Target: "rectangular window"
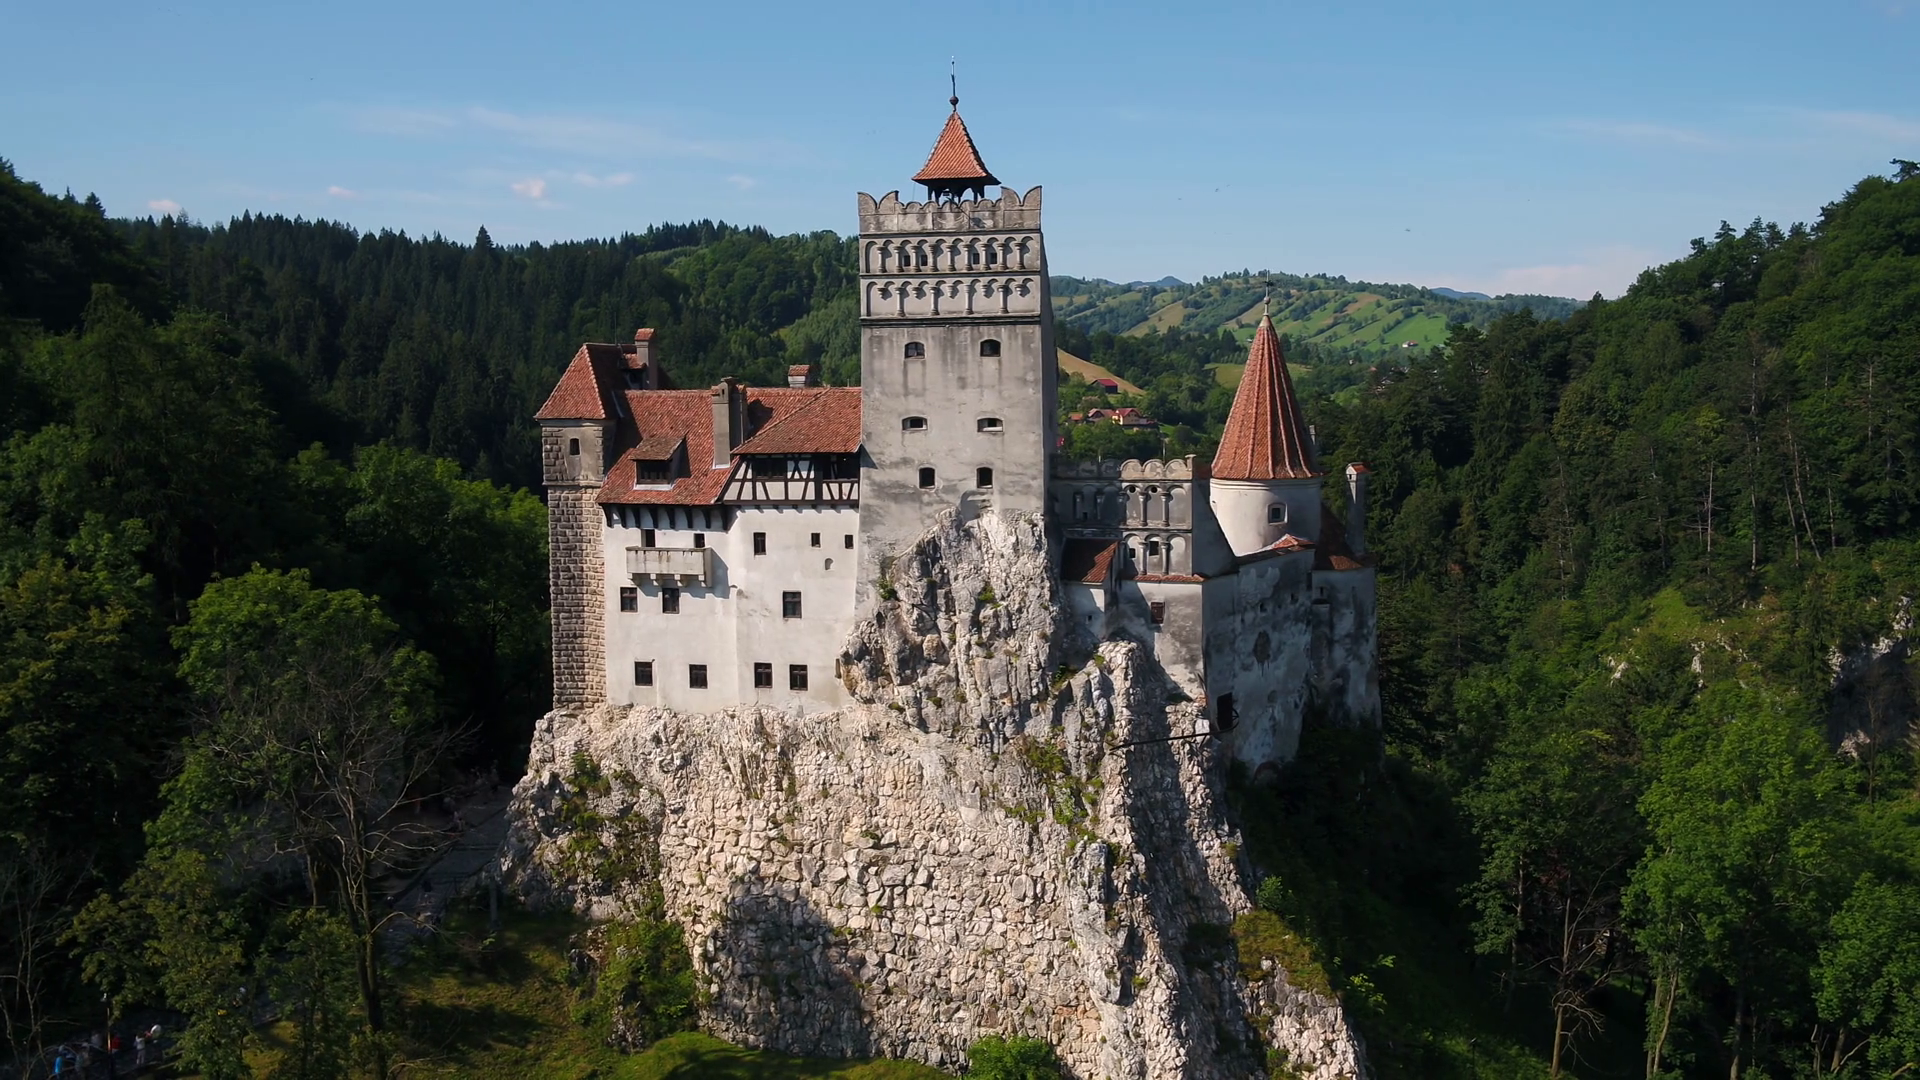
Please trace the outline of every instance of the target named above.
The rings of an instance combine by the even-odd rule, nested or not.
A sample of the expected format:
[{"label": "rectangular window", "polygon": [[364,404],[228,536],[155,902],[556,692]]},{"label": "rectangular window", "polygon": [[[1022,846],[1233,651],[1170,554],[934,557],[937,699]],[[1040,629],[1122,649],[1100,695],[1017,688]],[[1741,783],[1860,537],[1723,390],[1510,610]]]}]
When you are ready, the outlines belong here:
[{"label": "rectangular window", "polygon": [[620,587],[619,592],[619,604],[621,612],[637,612],[638,589],[634,587]]},{"label": "rectangular window", "polygon": [[844,534],[844,548],[851,551],[854,547],[854,534]]},{"label": "rectangular window", "polygon": [[689,668],[689,688],[704,689],[708,687],[707,666],[703,664],[691,664]]},{"label": "rectangular window", "polygon": [[802,604],[801,593],[797,591],[787,591],[782,594],[783,618],[796,619],[802,617]]},{"label": "rectangular window", "polygon": [[750,461],[750,472],[752,477],[757,479],[782,478],[786,475],[786,464],[784,459],[767,457],[752,457]]},{"label": "rectangular window", "polygon": [[656,533],[654,529],[650,528],[646,528],[642,530],[642,546],[650,548],[656,546]]},{"label": "rectangular window", "polygon": [[1150,619],[1152,624],[1157,625],[1165,624],[1166,604],[1163,602],[1150,602]]},{"label": "rectangular window", "polygon": [[816,532],[811,534],[810,543],[810,547],[818,548],[822,546],[822,535]]},{"label": "rectangular window", "polygon": [[758,689],[770,689],[773,684],[773,671],[772,664],[756,662],[753,666],[753,686]]},{"label": "rectangular window", "polygon": [[670,479],[669,462],[660,460],[636,460],[636,482],[660,482]]},{"label": "rectangular window", "polygon": [[696,549],[704,549],[706,545],[705,537],[704,533],[697,532],[693,534],[693,541],[692,546]]},{"label": "rectangular window", "polygon": [[634,685],[639,686],[654,686],[653,665],[651,661],[635,661],[633,666],[634,672]]},{"label": "rectangular window", "polygon": [[791,691],[806,691],[808,687],[808,670],[806,665],[802,664],[789,665],[789,685]]},{"label": "rectangular window", "polygon": [[677,614],[680,609],[680,590],[676,587],[664,587],[660,591],[661,607],[662,613]]},{"label": "rectangular window", "polygon": [[765,532],[755,532],[753,535],[753,553],[756,555],[762,555],[766,554],[767,548],[767,538]]}]

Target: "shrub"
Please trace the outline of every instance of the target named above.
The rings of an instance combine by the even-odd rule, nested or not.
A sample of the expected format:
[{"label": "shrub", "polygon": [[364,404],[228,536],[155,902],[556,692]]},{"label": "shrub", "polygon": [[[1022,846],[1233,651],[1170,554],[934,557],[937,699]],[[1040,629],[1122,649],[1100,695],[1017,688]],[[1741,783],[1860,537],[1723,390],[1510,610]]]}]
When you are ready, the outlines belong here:
[{"label": "shrub", "polygon": [[968,1048],[968,1066],[965,1076],[970,1080],[1062,1080],[1064,1074],[1051,1045],[1042,1040],[1017,1036],[1009,1039],[999,1035],[989,1035],[978,1040]]}]

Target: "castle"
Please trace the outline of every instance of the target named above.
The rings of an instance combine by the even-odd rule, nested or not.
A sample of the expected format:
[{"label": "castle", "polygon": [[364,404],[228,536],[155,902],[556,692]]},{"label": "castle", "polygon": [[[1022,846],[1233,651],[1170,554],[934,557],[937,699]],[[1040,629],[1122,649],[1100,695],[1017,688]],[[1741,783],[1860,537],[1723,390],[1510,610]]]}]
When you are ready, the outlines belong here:
[{"label": "castle", "polygon": [[1343,725],[1378,722],[1373,568],[1365,548],[1366,466],[1346,465],[1348,518],[1343,523],[1322,499],[1324,476],[1270,317],[1262,319],[1215,458],[1082,463],[1057,458],[1057,364],[1038,186],[1022,194],[996,185],[961,119],[956,100],[926,164],[913,179],[927,188],[926,202],[858,195],[861,387],[819,387],[813,367],[791,368],[787,386],[676,389],[648,328],[627,344],[583,344],[539,413],[550,526],[555,706],[652,705],[698,713],[755,703],[811,712],[849,703],[835,664],[850,629],[892,594],[891,560],[941,515],[1042,514],[1073,613],[1097,639],[1127,635],[1148,647],[1183,695],[1204,704],[1214,733],[1253,770],[1290,759],[1309,710]]}]

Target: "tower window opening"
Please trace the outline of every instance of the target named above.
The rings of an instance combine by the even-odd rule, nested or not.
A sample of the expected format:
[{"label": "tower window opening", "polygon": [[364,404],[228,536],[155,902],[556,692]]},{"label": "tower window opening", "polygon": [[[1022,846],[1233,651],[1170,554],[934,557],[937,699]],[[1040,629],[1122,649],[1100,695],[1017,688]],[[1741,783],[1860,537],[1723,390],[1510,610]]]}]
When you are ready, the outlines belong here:
[{"label": "tower window opening", "polygon": [[570,438],[568,444],[568,452],[570,456],[578,456],[580,453],[580,440],[577,438]]},{"label": "tower window opening", "polygon": [[978,420],[977,428],[981,432],[997,433],[1004,430],[1003,421],[998,417],[983,417]]},{"label": "tower window opening", "polygon": [[976,471],[976,487],[983,489],[989,489],[993,487],[993,469],[989,467],[979,467]]},{"label": "tower window opening", "polygon": [[854,534],[844,534],[844,548],[851,551],[854,547]]},{"label": "tower window opening", "polygon": [[924,431],[928,426],[927,418],[923,416],[909,416],[902,419],[902,430],[907,431]]},{"label": "tower window opening", "polygon": [[1158,538],[1149,538],[1146,542],[1146,552],[1149,557],[1157,557],[1161,551],[1161,544]]},{"label": "tower window opening", "polygon": [[904,357],[909,359],[925,357],[925,345],[921,342],[913,341],[906,343],[904,350]]},{"label": "tower window opening", "polygon": [[815,532],[810,534],[810,546],[814,548],[818,548],[822,546],[822,533]]},{"label": "tower window opening", "polygon": [[1288,521],[1287,505],[1283,504],[1271,504],[1268,509],[1268,524],[1284,524]]},{"label": "tower window opening", "polygon": [[1231,731],[1237,722],[1237,716],[1232,693],[1220,694],[1216,709],[1216,722],[1218,729],[1223,732]]},{"label": "tower window opening", "polygon": [[990,244],[986,250],[986,263],[989,267],[995,265],[997,256],[995,246]]},{"label": "tower window opening", "polygon": [[999,357],[1001,353],[1001,343],[995,339],[985,339],[979,345],[979,355],[983,357]]},{"label": "tower window opening", "polygon": [[756,555],[765,555],[767,550],[767,534],[764,532],[755,532],[752,539],[753,547],[753,553]]},{"label": "tower window opening", "polygon": [[931,467],[921,467],[918,471],[918,485],[924,489],[932,489],[935,485],[935,470]]},{"label": "tower window opening", "polygon": [[967,252],[968,256],[967,261],[970,267],[979,265],[980,261],[980,257],[978,249],[970,245]]}]

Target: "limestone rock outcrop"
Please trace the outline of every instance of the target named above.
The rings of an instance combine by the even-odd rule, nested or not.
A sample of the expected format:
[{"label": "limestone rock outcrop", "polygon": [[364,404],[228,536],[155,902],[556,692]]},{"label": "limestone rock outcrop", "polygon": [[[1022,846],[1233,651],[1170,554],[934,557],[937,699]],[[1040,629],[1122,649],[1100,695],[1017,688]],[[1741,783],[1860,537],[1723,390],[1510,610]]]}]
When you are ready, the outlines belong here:
[{"label": "limestone rock outcrop", "polygon": [[814,713],[749,707],[708,714],[605,707],[558,709],[539,723],[501,869],[527,900],[614,918],[656,876],[670,914],[683,922],[709,994],[702,1027],[740,1043],[813,1054],[903,1057],[957,1070],[971,1041],[990,1032],[1047,1038],[1076,1078],[1265,1078],[1274,1049],[1300,1078],[1363,1077],[1364,1055],[1337,1002],[1272,976],[1248,983],[1223,940],[1251,892],[1222,792],[1224,769],[1212,739],[1190,738],[1205,722],[1136,643],[1083,640],[1066,617],[1038,521],[1004,513],[962,523],[949,515],[911,550],[888,565],[879,605],[846,643],[839,674],[859,705]]}]

